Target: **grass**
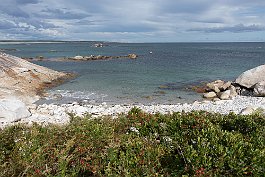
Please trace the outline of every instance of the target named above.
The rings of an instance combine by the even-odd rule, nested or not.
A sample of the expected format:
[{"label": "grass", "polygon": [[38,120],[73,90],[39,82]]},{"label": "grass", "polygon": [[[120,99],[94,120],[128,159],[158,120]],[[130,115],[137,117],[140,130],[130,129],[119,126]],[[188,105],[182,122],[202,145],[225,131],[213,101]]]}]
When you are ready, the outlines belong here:
[{"label": "grass", "polygon": [[145,113],[134,107],[127,115],[121,115],[116,119],[111,119],[107,117],[99,119],[92,119],[88,116],[82,118],[73,116],[69,125],[60,126],[52,125],[44,127],[36,124],[30,127],[22,125],[13,126],[0,131],[0,176],[118,176],[180,176],[184,177],[191,176],[265,176],[265,117],[260,114],[245,116],[231,114],[227,115],[213,114],[205,112],[175,113],[168,115],[157,114],[153,115]]}]

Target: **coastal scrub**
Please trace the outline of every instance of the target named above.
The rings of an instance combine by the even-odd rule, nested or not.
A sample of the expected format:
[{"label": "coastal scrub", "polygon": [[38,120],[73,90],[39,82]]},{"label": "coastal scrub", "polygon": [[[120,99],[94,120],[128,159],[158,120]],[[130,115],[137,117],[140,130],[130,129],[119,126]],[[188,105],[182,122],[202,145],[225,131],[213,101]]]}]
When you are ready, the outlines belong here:
[{"label": "coastal scrub", "polygon": [[133,108],[126,114],[121,115],[116,119],[105,117],[93,119],[88,115],[82,118],[72,115],[70,124],[61,126],[51,125],[45,127],[35,124],[31,126],[17,125],[3,129],[0,133],[0,176],[262,176],[265,172],[265,130],[265,117],[259,113],[247,116],[231,114],[225,115],[202,112],[182,112],[165,115],[161,114],[148,114],[137,108]]}]

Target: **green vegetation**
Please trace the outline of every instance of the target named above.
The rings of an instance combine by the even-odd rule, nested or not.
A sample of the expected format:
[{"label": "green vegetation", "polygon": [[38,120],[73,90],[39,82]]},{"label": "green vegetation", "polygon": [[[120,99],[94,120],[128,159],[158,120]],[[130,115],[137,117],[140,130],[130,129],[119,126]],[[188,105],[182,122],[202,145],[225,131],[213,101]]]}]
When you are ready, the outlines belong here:
[{"label": "green vegetation", "polygon": [[92,119],[88,116],[81,118],[72,116],[70,125],[58,126],[52,125],[43,127],[36,124],[31,127],[21,125],[7,128],[0,131],[0,176],[180,176],[184,177],[197,176],[265,176],[265,116],[258,114],[248,116],[211,114],[206,112],[176,113],[169,115],[157,114],[153,115],[145,113],[135,107],[126,115],[122,115],[117,119],[111,119],[107,117],[99,119]]}]

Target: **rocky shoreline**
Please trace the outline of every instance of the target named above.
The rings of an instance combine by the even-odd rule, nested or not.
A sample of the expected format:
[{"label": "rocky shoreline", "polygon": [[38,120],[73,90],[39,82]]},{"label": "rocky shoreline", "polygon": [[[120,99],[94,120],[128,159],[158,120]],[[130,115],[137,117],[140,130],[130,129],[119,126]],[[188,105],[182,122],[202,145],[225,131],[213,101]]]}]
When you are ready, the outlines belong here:
[{"label": "rocky shoreline", "polygon": [[[108,105],[105,103],[98,105],[93,105],[89,104],[85,105],[76,102],[69,104],[60,104],[62,105],[48,104],[37,105],[33,102],[40,98],[39,93],[49,86],[63,82],[69,75],[30,63],[20,58],[2,53],[0,53],[0,78],[1,82],[0,89],[0,128],[20,123],[31,124],[35,122],[43,125],[56,124],[64,124],[69,123],[70,119],[69,113],[72,113],[81,116],[88,114],[95,118],[103,116],[109,116],[113,118],[117,117],[120,114],[125,114],[134,107],[137,107],[148,113],[156,113],[169,114],[175,112],[199,110],[224,114],[228,114],[232,112],[236,114],[250,114],[256,111],[261,111],[265,110],[265,97],[258,97],[242,96],[245,88],[252,93],[256,92],[258,84],[258,91],[261,92],[263,91],[262,83],[265,79],[261,77],[253,82],[255,84],[247,88],[244,86],[240,85],[239,78],[234,82],[215,81],[207,84],[206,94],[212,92],[214,92],[213,96],[210,101],[206,100],[201,102],[196,101],[192,104],[158,105]],[[256,71],[260,71],[260,69],[254,69],[247,77],[248,77],[252,74],[256,75]],[[240,77],[242,81],[246,77],[243,73]],[[233,85],[236,84],[241,86],[240,89]]]},{"label": "rocky shoreline", "polygon": [[20,58],[4,53],[0,53],[0,117],[0,121],[3,124],[7,124],[25,118],[29,117],[31,114],[28,108],[30,106],[41,97],[45,89],[60,84],[74,75],[66,73],[59,72],[40,66],[34,64]]}]

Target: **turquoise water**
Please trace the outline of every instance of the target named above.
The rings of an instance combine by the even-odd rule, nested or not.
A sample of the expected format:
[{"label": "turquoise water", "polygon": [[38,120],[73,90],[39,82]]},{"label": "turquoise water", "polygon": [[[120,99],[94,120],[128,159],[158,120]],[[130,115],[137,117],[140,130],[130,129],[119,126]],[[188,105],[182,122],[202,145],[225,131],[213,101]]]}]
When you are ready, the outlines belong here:
[{"label": "turquoise water", "polygon": [[[202,97],[198,94],[186,89],[190,85],[196,85],[203,81],[209,81],[218,79],[233,80],[245,70],[264,64],[265,58],[265,43],[142,43],[138,44],[122,43],[108,43],[108,46],[97,48],[93,47],[94,42],[69,42],[65,43],[20,43],[12,44],[0,43],[0,49],[17,49],[15,50],[6,50],[7,53],[21,57],[30,57],[43,56],[46,58],[70,57],[78,55],[104,55],[115,56],[126,55],[132,52],[140,56],[136,60],[124,59],[116,59],[105,61],[67,62],[40,61],[35,63],[41,65],[57,70],[77,73],[78,77],[49,91],[51,94],[58,93],[63,95],[61,102],[86,99],[89,102],[96,103],[100,102],[117,103],[137,103],[152,104],[156,103],[169,104],[173,104],[181,102],[190,102],[201,98]],[[59,100],[50,100],[57,102]]]}]

